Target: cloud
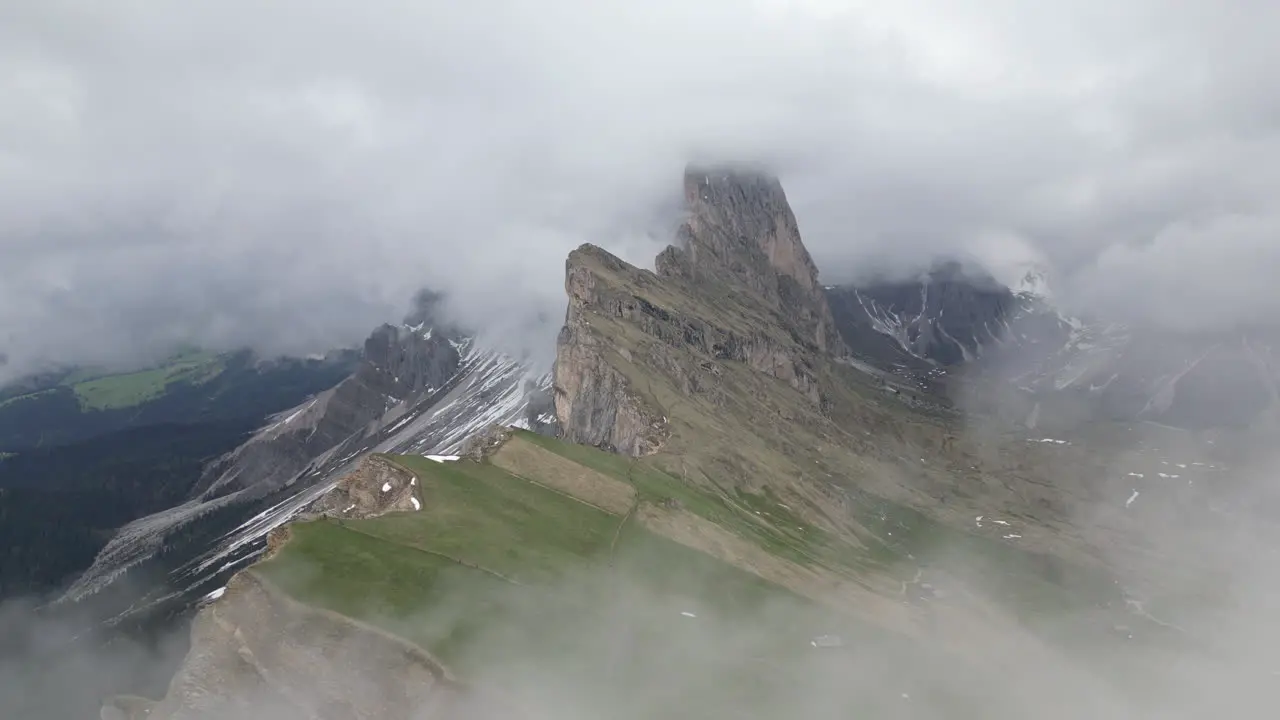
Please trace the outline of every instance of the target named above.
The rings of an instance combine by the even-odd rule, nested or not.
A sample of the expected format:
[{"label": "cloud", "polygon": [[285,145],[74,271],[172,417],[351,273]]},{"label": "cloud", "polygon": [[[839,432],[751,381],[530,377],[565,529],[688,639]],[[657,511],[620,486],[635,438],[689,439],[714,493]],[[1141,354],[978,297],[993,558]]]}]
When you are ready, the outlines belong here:
[{"label": "cloud", "polygon": [[[69,361],[122,360],[184,340],[298,352],[358,341],[375,323],[400,314],[423,284],[448,292],[464,321],[521,328],[525,317],[561,313],[563,256],[587,240],[646,263],[664,240],[681,167],[690,156],[718,156],[768,161],[782,173],[809,245],[830,280],[851,277],[872,258],[910,265],[935,255],[991,247],[990,237],[1010,238],[1101,296],[1159,320],[1167,313],[1152,288],[1178,287],[1201,318],[1245,317],[1280,300],[1268,287],[1261,300],[1221,289],[1236,272],[1259,267],[1252,242],[1219,243],[1210,267],[1186,266],[1222,225],[1268,226],[1276,221],[1278,83],[1268,31],[1280,10],[1248,2],[1126,3],[1077,0],[1044,7],[998,0],[967,4],[817,0],[654,0],[643,5],[567,0],[343,4],[327,0],[117,3],[109,12],[86,0],[7,4],[0,12],[0,339],[12,373],[43,357]],[[1125,264],[1143,256],[1141,283]]]}]

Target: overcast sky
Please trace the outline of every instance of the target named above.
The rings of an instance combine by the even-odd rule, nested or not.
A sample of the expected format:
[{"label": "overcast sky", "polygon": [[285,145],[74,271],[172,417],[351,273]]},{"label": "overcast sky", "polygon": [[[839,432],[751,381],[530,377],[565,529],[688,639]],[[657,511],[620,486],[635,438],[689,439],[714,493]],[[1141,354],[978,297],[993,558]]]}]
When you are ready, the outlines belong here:
[{"label": "overcast sky", "polygon": [[1263,320],[1280,312],[1280,50],[1273,50],[1280,5],[1262,0],[875,1],[849,0],[450,0],[338,2],[334,0],[20,0],[0,3],[0,346],[13,372],[40,357],[83,362],[130,356],[179,340],[299,352],[359,341],[375,323],[401,315],[415,289],[427,284],[452,294],[466,321],[517,326],[538,310],[561,315],[563,259],[568,250],[590,240],[646,265],[660,247],[683,164],[692,155],[773,162],[792,198],[806,241],[829,281],[847,280],[872,261],[922,265],[938,253],[977,253],[1002,273],[1032,259],[1052,266],[1060,296],[1160,322],[1194,327]]}]

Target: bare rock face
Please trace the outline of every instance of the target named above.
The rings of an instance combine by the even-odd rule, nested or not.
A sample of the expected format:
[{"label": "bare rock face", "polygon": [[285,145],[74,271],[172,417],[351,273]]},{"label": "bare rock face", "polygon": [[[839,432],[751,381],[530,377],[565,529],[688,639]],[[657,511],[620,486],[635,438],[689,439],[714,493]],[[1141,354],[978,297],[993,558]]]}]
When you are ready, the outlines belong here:
[{"label": "bare rock face", "polygon": [[567,316],[558,340],[554,379],[556,418],[564,436],[573,441],[608,448],[636,457],[659,449],[668,432],[665,413],[644,387],[656,372],[688,394],[709,389],[708,374],[715,375],[717,362],[737,362],[787,383],[816,406],[824,407],[824,394],[817,376],[817,356],[843,351],[813,263],[799,236],[795,220],[777,179],[740,170],[708,171],[689,169],[684,180],[690,215],[680,231],[681,247],[668,247],[656,259],[657,274],[632,267],[596,246],[584,245],[571,253],[566,265]]},{"label": "bare rock face", "polygon": [[592,245],[573,252],[567,264],[566,290],[570,296],[566,322],[559,335],[554,373],[554,401],[556,418],[565,435],[576,442],[611,449],[633,456],[648,454],[660,446],[660,414],[640,398],[625,375],[614,367],[614,363],[625,358],[626,349],[612,343],[591,324],[592,316],[603,312],[617,318],[624,312],[603,268],[625,273],[628,265]]},{"label": "bare rock face", "polygon": [[223,598],[199,611],[192,626],[192,648],[162,700],[150,704],[133,697],[107,701],[102,716],[159,720],[224,720],[228,718],[271,718],[275,720],[344,720],[385,719],[424,720],[451,717],[463,690],[443,666],[424,651],[387,634],[326,611],[310,608],[291,600],[252,573],[241,573],[231,581]]},{"label": "bare rock face", "polygon": [[648,430],[658,422],[655,416],[631,390],[627,378],[612,367],[604,355],[609,350],[585,329],[568,327],[561,333],[556,367],[557,375],[556,415],[567,435],[575,442],[609,449],[632,456],[647,455],[658,447],[659,441]]},{"label": "bare rock face", "polygon": [[796,219],[778,179],[750,168],[689,168],[685,172],[684,186],[688,215],[678,235],[682,245],[677,251],[665,251],[656,265],[660,275],[678,275],[704,282],[710,281],[745,287],[774,307],[821,350],[839,354],[843,348],[818,277],[818,270],[802,241]]},{"label": "bare rock face", "polygon": [[496,424],[488,427],[468,440],[461,449],[461,457],[478,462],[483,461],[499,449],[513,435],[513,430],[507,426]]}]

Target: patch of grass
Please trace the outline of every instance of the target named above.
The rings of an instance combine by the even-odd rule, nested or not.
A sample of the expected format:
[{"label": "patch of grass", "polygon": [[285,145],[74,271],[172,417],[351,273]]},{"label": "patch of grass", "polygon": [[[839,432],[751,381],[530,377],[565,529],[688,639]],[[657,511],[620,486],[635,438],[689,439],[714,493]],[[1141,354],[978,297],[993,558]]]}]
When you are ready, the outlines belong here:
[{"label": "patch of grass", "polygon": [[[428,551],[449,547],[449,530],[436,523],[493,529],[482,515],[496,505],[491,493],[513,493],[508,501],[550,510],[544,490],[509,477],[495,480],[490,468],[468,469],[460,462],[457,474],[434,472],[422,480],[425,498],[464,503],[432,514],[400,514],[357,523],[323,520],[293,525],[293,538],[276,556],[254,569],[294,597],[380,627],[424,646],[465,679],[483,674],[488,681],[502,683],[505,672],[526,680],[532,667],[548,682],[562,682],[565,688],[596,688],[589,696],[608,699],[625,718],[629,708],[679,718],[721,717],[724,712],[746,717],[776,717],[778,709],[765,704],[804,677],[804,663],[814,661],[809,639],[825,632],[901,648],[903,639],[880,636],[751,574],[629,523],[621,529],[611,564],[602,563],[598,552],[579,553],[577,566],[565,566],[554,576],[530,567],[538,583],[516,585]],[[580,527],[561,521],[558,534],[544,529],[504,541],[522,543],[529,552],[518,557],[536,564],[547,555],[562,556]],[[488,486],[469,496],[436,493],[437,486],[464,480]],[[485,536],[472,539],[499,552],[496,538]],[[417,520],[417,534],[409,534],[405,519]]]},{"label": "patch of grass", "polygon": [[448,662],[457,660],[457,651],[480,632],[506,588],[502,580],[464,566],[446,558],[350,529],[328,519],[293,525],[292,538],[283,552],[254,568],[286,592],[310,604],[377,625],[430,649]]},{"label": "patch of grass", "polygon": [[784,612],[795,623],[790,625],[792,638],[801,637],[807,639],[828,627],[825,623],[812,621],[815,615],[821,615],[810,601],[775,585],[753,574],[649,531],[638,523],[630,521],[622,529],[614,559],[616,570],[629,581],[639,583],[648,590],[672,597],[688,599],[690,606],[684,609],[695,613],[731,619],[740,619],[773,608]]},{"label": "patch of grass", "polygon": [[179,356],[162,366],[137,372],[106,376],[70,383],[84,410],[97,410],[132,407],[162,395],[170,384],[182,381],[198,383],[213,379],[223,368],[218,356],[211,353],[190,353]]},{"label": "patch of grass", "polygon": [[507,440],[497,452],[487,457],[487,462],[520,477],[589,503],[616,516],[625,516],[636,506],[637,494],[634,487],[624,480],[599,472],[516,436]]},{"label": "patch of grass", "polygon": [[[536,667],[539,682],[575,693],[568,701],[606,701],[594,714],[622,718],[781,717],[806,685],[820,685],[856,653],[874,656],[877,669],[899,678],[940,657],[915,642],[835,612],[733,565],[654,533],[632,517],[613,516],[483,462],[436,463],[419,457],[390,457],[416,473],[421,510],[366,520],[321,520],[293,525],[293,538],[272,558],[255,569],[295,598],[380,627],[426,647],[465,680],[479,677],[499,687],[519,687]],[[674,498],[699,515],[720,518],[733,531],[760,539],[765,529],[743,513],[770,512],[773,522],[804,527],[772,494],[740,494],[731,500],[710,495],[644,463],[524,433],[528,440],[608,476],[629,482],[646,498]],[[896,703],[902,688],[872,684],[857,695],[865,710],[879,694]],[[815,651],[809,640],[825,633],[843,637],[849,650]]]},{"label": "patch of grass", "polygon": [[1120,593],[1104,573],[1077,566],[1057,557],[1030,552],[1007,542],[957,529],[932,519],[920,511],[879,498],[867,496],[859,506],[859,521],[881,539],[881,544],[872,546],[881,562],[895,563],[910,555],[918,565],[935,562],[989,592],[991,597],[1001,601],[1024,621],[1047,619],[1120,600]]},{"label": "patch of grass", "polygon": [[[812,561],[812,555],[797,549],[798,544],[796,537],[781,534],[754,521],[732,506],[723,498],[704,491],[642,460],[635,460],[589,447],[570,443],[519,429],[518,436],[553,452],[611,477],[628,482],[635,486],[639,500],[655,503],[673,500],[689,511],[753,541],[776,555],[796,562],[807,563]],[[796,522],[795,527],[800,527],[803,523]]]},{"label": "patch of grass", "polygon": [[442,553],[524,582],[545,579],[599,557],[608,548],[620,519],[553,491],[528,482],[488,463],[462,462],[439,463],[415,456],[390,457],[420,477],[418,491],[423,510],[413,513],[395,514],[372,520],[345,521],[352,529],[405,545]]},{"label": "patch of grass", "polygon": [[1102,573],[1075,566],[1059,558],[1029,552],[1014,545],[945,525],[924,513],[865,492],[853,490],[856,521],[865,530],[857,535],[860,547],[801,520],[767,485],[760,494],[734,490],[729,498],[712,495],[651,465],[647,459],[635,460],[524,431],[521,436],[553,452],[634,484],[641,499],[656,502],[669,497],[680,502],[685,508],[749,540],[778,557],[806,565],[816,564],[856,577],[871,573],[888,574],[901,580],[913,575],[916,567],[937,560],[941,566],[956,566],[964,570],[964,578],[1000,599],[1026,622],[1048,620],[1119,599],[1113,584]]}]

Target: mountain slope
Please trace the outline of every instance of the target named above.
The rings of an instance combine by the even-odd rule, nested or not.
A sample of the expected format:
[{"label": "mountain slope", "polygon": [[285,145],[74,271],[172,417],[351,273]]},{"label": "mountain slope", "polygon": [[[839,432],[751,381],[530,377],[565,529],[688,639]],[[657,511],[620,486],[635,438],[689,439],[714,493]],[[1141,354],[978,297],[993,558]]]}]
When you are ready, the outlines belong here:
[{"label": "mountain slope", "polygon": [[1068,419],[1068,424],[1089,418],[1156,421],[1190,429],[1245,426],[1272,417],[1280,407],[1280,366],[1276,361],[1277,332],[1264,329],[1232,329],[1190,334],[1068,317],[1055,309],[1042,276],[1031,272],[1017,291],[1004,287],[980,271],[947,261],[913,279],[870,281],[826,289],[842,338],[856,345],[854,353],[879,367],[915,378],[920,384],[959,373],[1021,388],[1021,397],[1004,396],[1033,427],[1042,419]]},{"label": "mountain slope", "polygon": [[[198,622],[194,651],[162,702],[142,705],[148,717],[168,719],[183,712],[270,707],[277,717],[299,717],[341,705],[358,717],[377,708],[378,717],[467,717],[478,705],[509,713],[625,717],[775,717],[810,696],[833,708],[847,703],[893,711],[914,694],[980,716],[977,675],[958,671],[945,685],[924,688],[905,670],[944,666],[946,659],[897,635],[862,623],[829,593],[820,569],[770,553],[763,534],[751,541],[714,533],[716,528],[753,527],[755,515],[649,466],[524,432],[491,444],[484,459],[439,462],[414,456],[388,458],[411,473],[365,488],[382,496],[409,493],[413,507],[361,519],[317,519],[277,532],[273,557],[237,577]],[[849,682],[856,661],[845,651],[815,651],[816,637],[878,648],[881,666]],[[317,678],[339,663],[308,662],[302,654],[320,646],[322,634],[329,656],[359,656],[362,674]],[[413,642],[411,652],[373,651],[370,646],[395,642],[380,632]],[[790,516],[784,507],[766,500],[756,506],[777,521]],[[272,648],[276,642],[300,649],[287,655]],[[241,657],[259,658],[248,665],[232,657],[238,645]],[[337,613],[310,620],[301,619],[315,612]],[[213,664],[208,658],[216,652],[229,656]]]},{"label": "mountain slope", "polygon": [[[13,386],[0,408],[0,483],[0,522],[6,551],[0,555],[0,598],[22,593],[41,594],[57,588],[86,567],[116,529],[130,521],[182,501],[190,493],[205,463],[237,447],[259,426],[263,418],[327,388],[350,370],[351,365],[341,353],[327,360],[257,361],[246,352],[226,355],[186,354],[162,367],[136,373],[92,377],[86,373],[56,379],[63,383],[28,393]],[[110,409],[92,409],[82,403],[86,397],[115,406]],[[119,406],[129,398],[137,401],[128,407]]]},{"label": "mountain slope", "polygon": [[324,359],[281,359],[266,361],[244,351],[224,354],[193,352],[179,354],[159,366],[121,374],[99,373],[88,370],[72,370],[13,384],[0,391],[0,449],[9,452],[74,443],[102,434],[146,426],[201,422],[223,422],[263,416],[297,403],[299,399],[333,386],[355,368],[355,353],[337,352]]},{"label": "mountain slope", "polygon": [[[740,284],[732,270],[697,269],[697,262],[718,262],[735,269],[768,262],[763,243],[742,242],[717,255],[702,253],[690,269],[689,230],[684,230],[685,247],[664,251],[653,273],[630,266],[595,247],[583,246],[569,256],[566,285],[570,299],[554,375],[558,420],[567,439],[636,456],[699,489],[750,507],[752,497],[772,497],[822,534],[823,542],[810,547],[810,560],[855,579],[866,592],[850,602],[868,623],[896,626],[905,585],[942,568],[949,597],[982,598],[977,604],[948,601],[932,641],[939,646],[964,646],[959,628],[979,628],[1027,652],[1027,633],[1061,651],[1086,653],[1092,662],[1140,665],[1130,635],[1158,644],[1171,641],[1166,626],[1134,613],[1129,599],[1162,597],[1165,608],[1183,605],[1190,577],[1214,571],[1213,546],[1239,515],[1206,513],[1233,483],[1218,475],[1207,490],[1201,469],[1191,484],[1181,470],[1224,463],[1209,437],[1166,427],[1109,422],[1095,414],[1064,438],[1026,432],[1034,395],[1014,424],[969,399],[968,393],[1003,406],[991,377],[900,376],[860,357],[860,336],[845,337],[848,357],[812,342],[812,318],[824,313],[810,296],[782,302],[763,284]],[[776,185],[729,173],[717,176],[737,187],[721,196],[741,213],[743,203],[777,206]],[[980,317],[961,317],[959,323],[939,325],[937,336],[961,334],[989,358],[1005,346],[980,342],[988,326]],[[701,212],[695,204],[689,212],[703,229],[722,214]],[[1176,536],[1178,548],[1152,546],[1151,538]],[[1016,309],[1019,304],[992,301],[991,309]],[[703,180],[694,170],[685,187],[699,187]],[[1001,297],[997,286],[973,296]],[[1141,486],[1144,506],[1132,506]]]},{"label": "mountain slope", "polygon": [[70,445],[26,451],[0,462],[0,547],[0,598],[52,591],[88,567],[116,529],[137,518],[180,503],[191,490],[206,463],[241,442],[253,431],[253,422],[223,421],[184,425],[154,425],[111,433]]},{"label": "mountain slope", "polygon": [[[366,342],[361,365],[345,380],[300,406],[280,413],[239,447],[208,465],[190,494],[178,504],[121,527],[91,565],[69,588],[59,603],[81,603],[92,600],[109,616],[124,612],[131,615],[193,600],[265,550],[265,536],[333,487],[339,478],[355,469],[364,455],[371,452],[455,453],[469,436],[493,423],[538,425],[539,379],[525,363],[477,346],[475,340],[450,327],[435,328],[423,320],[414,325],[379,327]],[[121,599],[103,590],[127,587],[129,578],[147,578],[141,586],[154,588],[141,600],[128,593]]]},{"label": "mountain slope", "polygon": [[[172,573],[180,586],[212,591],[195,624],[194,646],[166,697],[150,709],[153,717],[201,717],[258,698],[283,717],[468,717],[479,701],[490,715],[602,716],[846,716],[854,710],[884,717],[1121,717],[1168,704],[1147,691],[1171,686],[1160,658],[1179,657],[1218,682],[1247,689],[1258,679],[1232,657],[1186,654],[1212,642],[1214,623],[1186,624],[1182,603],[1214,555],[1181,552],[1229,533],[1239,515],[1201,513],[1225,484],[1213,464],[1214,440],[1173,429],[1096,422],[1064,438],[1033,436],[993,415],[968,412],[857,355],[859,344],[832,336],[836,321],[776,180],[741,169],[691,169],[684,178],[690,218],[652,271],[635,268],[595,246],[580,246],[566,261],[567,312],[549,388],[561,439],[498,429],[458,444],[484,421],[508,426],[533,416],[517,363],[467,349],[451,386],[376,418],[289,477],[279,469],[323,414],[344,404],[331,401],[267,432],[210,474],[208,490],[245,494],[264,482],[257,512]],[[1188,547],[1154,546],[1142,531],[1173,527]],[[223,579],[257,557],[264,544],[275,552],[225,585]],[[118,558],[155,528],[139,527],[118,546]],[[249,460],[280,442],[285,461]],[[1160,470],[1175,465],[1200,484]]]}]

